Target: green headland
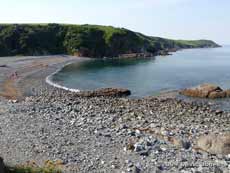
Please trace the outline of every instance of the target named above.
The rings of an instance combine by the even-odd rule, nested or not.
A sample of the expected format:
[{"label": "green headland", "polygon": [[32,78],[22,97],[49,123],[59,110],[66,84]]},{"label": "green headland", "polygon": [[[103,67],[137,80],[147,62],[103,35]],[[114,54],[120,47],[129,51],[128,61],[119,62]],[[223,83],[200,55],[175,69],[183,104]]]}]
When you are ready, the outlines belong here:
[{"label": "green headland", "polygon": [[21,55],[25,56],[40,55],[47,55],[64,54],[91,57],[115,57],[133,54],[148,55],[167,54],[168,51],[174,51],[185,48],[195,48],[218,47],[219,45],[212,41],[208,40],[175,40],[149,36],[123,28],[117,28],[110,26],[88,25],[77,25],[55,24],[0,24],[0,56],[12,56]]}]

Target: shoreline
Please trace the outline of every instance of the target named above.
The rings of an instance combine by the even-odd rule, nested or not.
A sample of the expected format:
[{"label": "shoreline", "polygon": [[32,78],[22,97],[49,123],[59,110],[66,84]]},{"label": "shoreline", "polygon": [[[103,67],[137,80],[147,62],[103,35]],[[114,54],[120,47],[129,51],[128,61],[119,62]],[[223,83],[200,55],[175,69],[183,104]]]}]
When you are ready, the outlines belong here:
[{"label": "shoreline", "polygon": [[[65,55],[54,55],[48,56],[50,55],[46,55],[42,56],[16,56],[12,58],[17,59],[20,59],[18,60],[19,62],[22,61],[34,61],[39,63],[39,59],[41,61],[40,64],[41,65],[47,66],[47,68],[50,68],[49,62],[47,65],[46,63],[46,59],[51,59],[55,57],[64,58],[62,59],[69,58],[69,60],[62,60],[64,61],[60,64],[56,63],[57,68],[56,66],[55,68],[55,63],[50,67],[55,69],[54,73],[53,71],[47,73],[47,76],[43,76],[44,79],[47,84],[53,87],[57,88],[76,93],[80,93],[86,91],[84,90],[83,90],[72,88],[65,87],[64,85],[61,85],[53,81],[52,78],[55,74],[62,70],[64,67],[68,65],[76,62],[79,60],[88,60],[92,58],[86,57],[80,57]],[[22,97],[23,95],[24,94],[20,92],[20,89],[25,90],[22,84],[19,88],[17,85],[20,81],[21,80],[23,81],[23,77],[22,79],[12,81],[12,85],[9,87],[15,90],[16,91],[12,93],[19,93],[19,96]],[[175,52],[192,49],[204,49],[202,48],[187,48],[183,49],[177,49],[172,51],[168,50],[164,50],[171,53],[166,55],[165,54],[161,55],[163,54],[156,55],[153,57],[164,56],[169,56]],[[4,93],[4,91],[2,92],[0,92],[0,95],[4,96],[8,96],[6,97],[14,99],[18,96],[15,96],[15,94],[11,94],[11,92]],[[0,57],[2,61],[2,59],[7,59],[11,57]],[[32,73],[37,70],[32,69],[31,68]],[[18,69],[17,65],[16,64],[15,71]],[[168,92],[167,90],[165,94],[163,91],[163,95],[167,94]],[[17,61],[16,59],[15,61],[15,63],[17,63]],[[25,79],[28,76],[24,76]],[[97,89],[93,90],[91,91],[96,91]],[[41,62],[43,61],[43,58],[45,62]],[[218,47],[213,47],[216,48],[220,48]],[[147,58],[151,58],[149,57],[144,57]],[[112,58],[107,58],[110,59],[114,59]],[[175,93],[173,90],[172,93]],[[3,65],[5,65],[4,62]],[[49,71],[49,69],[46,70]],[[7,81],[7,79],[4,80]],[[171,94],[170,94],[168,95],[173,95]]]},{"label": "shoreline", "polygon": [[49,75],[45,78],[46,83],[49,84],[49,85],[54,87],[57,88],[72,92],[77,93],[82,92],[78,89],[75,89],[66,87],[54,82],[52,78],[53,78],[53,76],[59,72],[65,67],[73,63],[75,62],[73,62],[71,63],[69,63],[65,64],[54,72]]},{"label": "shoreline", "polygon": [[[223,47],[221,46],[216,46],[218,47],[213,47],[195,48],[186,48],[172,49],[162,50],[166,52],[166,54],[160,52],[154,55],[153,53],[152,56],[148,56],[140,57],[139,56],[135,57],[126,57],[118,56],[117,58],[111,57],[113,58],[107,57],[102,59],[122,59],[146,59],[160,57],[170,56],[177,52],[185,50],[200,49],[215,49]],[[63,69],[66,66],[71,64],[73,63],[71,63],[63,65],[60,69],[53,73],[48,76],[47,76],[46,80],[48,84],[52,86],[57,88],[66,90],[67,91],[78,93],[86,91],[87,90],[82,90],[73,88],[69,88],[54,82],[52,79],[52,75],[53,76]],[[168,97],[172,98],[172,94],[175,99],[176,97],[175,93],[176,93],[180,92],[177,90],[173,90],[171,91],[167,91],[159,92],[159,95],[155,97],[163,96],[164,98],[166,95],[166,98],[168,93]],[[103,88],[97,88],[93,90],[90,91],[95,91]],[[135,54],[143,54],[141,53],[132,53]],[[90,59],[92,58],[88,57],[86,58]],[[147,97],[152,97],[150,96],[144,96]],[[130,88],[126,88],[124,89],[128,89]],[[142,96],[141,98],[143,98]],[[131,95],[132,97],[132,94]]]},{"label": "shoreline", "polygon": [[[4,79],[3,86],[0,86],[0,96],[4,97],[11,100],[22,100],[28,97],[35,95],[39,95],[43,89],[49,90],[51,87],[73,93],[78,94],[78,96],[89,97],[83,95],[90,95],[94,92],[100,89],[91,90],[91,91],[86,90],[82,90],[71,88],[69,88],[54,82],[52,79],[52,77],[66,66],[70,64],[90,60],[90,58],[84,57],[80,57],[61,55],[57,55],[55,56],[21,57],[14,57],[9,63],[9,57],[5,57],[5,61],[8,62],[8,67],[4,69],[9,73],[13,71],[19,71],[19,79],[11,80],[11,82],[7,82],[10,80],[7,77]],[[208,99],[191,98],[183,96],[180,96],[178,90],[174,90],[170,91],[168,90],[166,91],[159,91],[159,94],[153,96],[135,97],[129,96],[128,99],[143,99],[151,97],[160,98],[170,98],[180,100],[187,102],[195,102],[201,104],[211,105],[213,109],[217,110],[219,109],[227,111],[230,111],[229,106],[227,99],[207,100]],[[3,68],[0,68],[0,72],[1,72]]]},{"label": "shoreline", "polygon": [[[17,72],[18,74],[17,78],[12,80],[12,82],[9,88],[14,88],[14,90],[21,94],[20,95],[19,99],[26,96],[26,90],[31,90],[31,88],[42,87],[37,84],[34,87],[35,83],[40,83],[40,85],[44,85],[44,81],[48,80],[46,81],[52,86],[58,86],[54,83],[53,85],[51,81],[49,82],[48,78],[51,78],[54,73],[62,69],[65,65],[70,64],[76,62],[80,62],[88,59],[89,58],[84,58],[69,56],[64,56],[60,55],[58,56],[53,56],[23,57],[13,57],[11,60],[10,57],[2,57],[3,63],[7,64],[8,68],[0,68],[0,72],[6,75],[1,79],[3,84],[3,86],[1,86],[1,95],[11,99],[17,99],[17,95],[13,94],[17,92],[8,92],[8,88],[4,87],[8,80],[10,80],[8,76]],[[38,73],[42,73],[44,75],[39,76]],[[31,76],[35,76],[34,78]]]}]

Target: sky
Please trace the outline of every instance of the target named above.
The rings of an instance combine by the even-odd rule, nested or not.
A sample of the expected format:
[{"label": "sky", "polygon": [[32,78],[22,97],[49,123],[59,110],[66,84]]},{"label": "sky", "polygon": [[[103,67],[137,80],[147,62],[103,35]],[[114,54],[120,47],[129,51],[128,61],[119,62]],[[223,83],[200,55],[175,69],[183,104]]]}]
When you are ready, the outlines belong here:
[{"label": "sky", "polygon": [[117,27],[122,27],[148,35],[176,39],[210,39],[220,44],[230,44],[230,0],[0,0],[0,23],[58,23],[81,24],[87,24],[110,25]]}]

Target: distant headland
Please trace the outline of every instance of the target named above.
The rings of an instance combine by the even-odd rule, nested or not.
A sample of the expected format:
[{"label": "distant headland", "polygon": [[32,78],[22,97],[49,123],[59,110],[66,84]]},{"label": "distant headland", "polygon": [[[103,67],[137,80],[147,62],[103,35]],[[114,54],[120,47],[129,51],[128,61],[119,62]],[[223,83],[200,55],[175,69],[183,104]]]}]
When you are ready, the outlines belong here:
[{"label": "distant headland", "polygon": [[77,25],[55,24],[0,24],[0,56],[15,56],[20,55],[24,56],[45,55],[65,54],[86,57],[98,58],[109,57],[131,57],[142,56],[140,57],[159,55],[166,55],[170,52],[177,51],[178,49],[193,48],[199,48],[218,47],[221,46],[210,40],[174,40],[157,37],[147,36],[137,32],[134,32],[124,28],[117,28],[110,26],[88,25]]}]

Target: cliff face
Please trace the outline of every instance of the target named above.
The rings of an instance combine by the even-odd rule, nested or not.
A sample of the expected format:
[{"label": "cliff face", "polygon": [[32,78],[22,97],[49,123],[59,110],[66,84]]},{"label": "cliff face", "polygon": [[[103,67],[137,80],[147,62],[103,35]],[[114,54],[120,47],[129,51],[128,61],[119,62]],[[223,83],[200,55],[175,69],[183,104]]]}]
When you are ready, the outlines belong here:
[{"label": "cliff face", "polygon": [[85,25],[70,25],[48,24],[39,24],[35,25],[29,24],[21,24],[3,25],[0,25],[0,56],[29,55],[39,55],[62,54],[67,54],[91,57],[117,57],[122,54],[137,53],[148,53],[155,54],[162,50],[186,48],[218,47],[218,45],[212,41],[206,40],[189,41],[179,40],[172,40],[156,37],[151,37],[122,28],[116,28],[109,26]]}]

